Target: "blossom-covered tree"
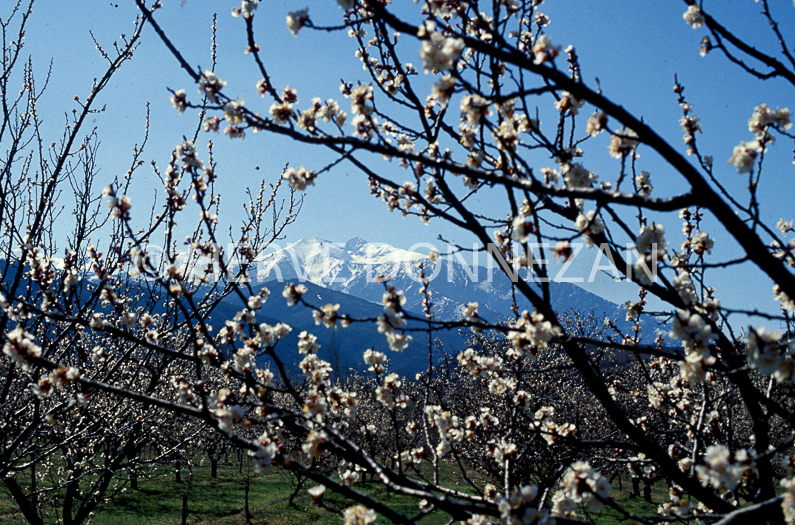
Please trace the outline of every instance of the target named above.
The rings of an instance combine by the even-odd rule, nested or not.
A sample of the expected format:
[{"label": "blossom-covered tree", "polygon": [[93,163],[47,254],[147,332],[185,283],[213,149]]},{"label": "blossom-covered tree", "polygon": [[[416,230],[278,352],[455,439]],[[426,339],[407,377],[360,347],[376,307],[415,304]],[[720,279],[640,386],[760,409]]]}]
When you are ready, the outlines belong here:
[{"label": "blossom-covered tree", "polygon": [[[0,138],[4,152],[0,162],[0,276],[0,331],[3,335],[0,362],[0,479],[6,493],[29,523],[84,523],[110,499],[149,474],[152,464],[168,458],[208,430],[198,419],[177,416],[148,397],[176,403],[185,398],[179,377],[196,375],[197,354],[185,361],[185,349],[201,342],[186,331],[188,317],[201,324],[212,314],[223,296],[233,291],[228,278],[184,283],[180,273],[200,259],[203,245],[218,245],[213,218],[218,203],[211,165],[199,170],[204,179],[190,180],[202,193],[203,219],[193,231],[194,250],[178,272],[175,259],[174,214],[186,204],[187,192],[177,186],[183,174],[183,158],[174,156],[165,171],[161,214],[145,217],[140,233],[130,231],[131,200],[124,194],[135,182],[149,138],[149,114],[142,114],[141,141],[131,147],[129,168],[103,190],[99,182],[100,136],[89,122],[104,110],[101,95],[134,56],[146,21],[140,16],[133,21],[133,31],[107,47],[96,41],[98,55],[106,62],[86,93],[76,96],[60,130],[40,108],[48,100],[50,72],[37,70],[25,54],[28,25],[34,2],[18,2],[1,15],[2,55]],[[248,246],[254,254],[291,222],[301,203],[279,182],[249,194],[247,221],[242,225],[239,252],[223,260],[239,263],[237,270],[245,272]],[[136,257],[150,242],[172,247],[161,259]],[[188,309],[182,309],[175,297],[191,294]],[[157,278],[143,279],[140,274],[158,266]],[[108,396],[102,389],[110,386],[124,396]],[[202,376],[209,387],[220,372]],[[179,152],[193,151],[188,140]],[[191,160],[189,170],[201,165]]]},{"label": "blossom-covered tree", "polygon": [[[235,253],[217,253],[214,162],[200,160],[198,138],[178,144],[163,177],[167,200],[164,211],[139,232],[134,228],[136,208],[117,184],[106,190],[119,236],[112,259],[139,271],[167,303],[167,314],[120,327],[106,321],[96,307],[62,314],[47,294],[33,299],[7,294],[2,327],[7,368],[40,388],[91,388],[105,396],[170,411],[213,427],[250,453],[261,469],[275,463],[317,483],[308,492],[320,504],[327,489],[343,495],[352,505],[336,509],[347,523],[373,523],[377,513],[396,523],[413,523],[434,512],[464,523],[561,523],[594,519],[608,505],[629,522],[795,520],[792,378],[795,367],[789,335],[795,290],[792,220],[774,217],[759,197],[772,156],[790,155],[779,143],[793,140],[790,110],[761,103],[748,108],[748,140],[727,146],[726,162],[716,162],[699,148],[701,124],[682,84],[675,80],[671,119],[683,128],[683,146],[672,146],[657,130],[586,78],[575,48],[551,40],[540,1],[421,1],[413,15],[380,0],[339,0],[340,18],[323,25],[302,8],[287,15],[287,29],[298,38],[307,30],[327,31],[357,42],[363,77],[342,79],[339,101],[296,92],[289,84],[291,72],[270,69],[268,52],[258,42],[259,1],[245,0],[230,13],[239,19],[264,103],[241,100],[213,70],[193,68],[189,49],[178,49],[158,20],[160,4],[135,0],[143,16],[198,90],[173,87],[171,101],[178,112],[201,115],[204,131],[255,142],[270,133],[330,151],[335,161],[321,167],[299,158],[278,177],[297,192],[307,192],[339,162],[348,162],[389,210],[432,223],[440,220],[467,231],[512,280],[517,302],[500,323],[488,322],[471,302],[454,322],[434,318],[432,281],[421,267],[425,300],[422,314],[406,313],[404,293],[385,282],[382,315],[363,319],[334,305],[311,304],[302,284],[289,283],[282,292],[254,291],[244,279],[229,279],[232,266],[241,278],[269,238],[261,235],[262,213],[276,198],[253,198],[251,217]],[[332,366],[318,356],[317,336],[303,331],[295,348],[283,341],[292,327],[257,318],[263,301],[313,309],[318,330],[343,330],[352,323],[375,323],[393,352],[428,351],[429,369],[411,379],[390,372],[388,355],[360,348],[367,381],[332,381]],[[549,279],[568,259],[591,255],[609,259],[621,278],[639,291],[626,301],[629,334],[610,319],[601,327],[584,317],[555,311]],[[741,74],[795,85],[795,60],[766,0],[759,7],[780,50],[768,54],[723,26],[719,14],[689,0],[684,4],[684,22],[705,34],[700,52],[722,54]],[[81,337],[103,337],[128,346],[134,363],[151,358],[165,365],[150,377],[169,379],[148,390],[141,383],[108,381],[88,360],[65,369],[42,349],[46,338],[30,318],[82,326]],[[740,311],[722,305],[712,282],[715,269],[759,273],[769,278],[781,312]],[[638,476],[667,483],[671,498],[651,516],[638,515],[611,497],[610,475],[627,466]],[[183,263],[170,248],[162,271],[151,264],[146,248],[156,231],[173,247],[173,226],[193,210],[200,223],[188,244],[215,257],[212,264]],[[434,360],[433,333],[456,328],[473,332],[473,344],[439,366]],[[401,514],[379,497],[356,488],[366,477],[417,501],[416,514]],[[23,256],[18,263],[37,283],[54,255],[30,256],[40,243],[20,238]],[[208,312],[227,293],[239,298],[238,310],[213,331]],[[102,271],[95,293],[114,294],[119,266]],[[438,472],[440,463],[451,465],[472,490],[463,490]],[[731,191],[721,181],[724,173],[749,177],[744,192]],[[614,159],[612,175],[587,168],[600,156]],[[664,324],[655,337],[641,337],[652,316]],[[666,168],[664,177],[646,165],[650,157]],[[293,375],[286,363],[298,354],[300,375]],[[104,269],[104,257],[88,252],[95,268]],[[406,171],[380,169],[389,160]],[[786,334],[770,330],[771,322],[786,326]],[[734,251],[717,251],[718,243],[731,243]],[[489,479],[468,477],[474,467]],[[40,369],[56,371],[39,381]]]},{"label": "blossom-covered tree", "polygon": [[[488,373],[493,391],[509,390],[522,405],[517,382],[509,379],[514,363],[561,350],[588,394],[597,400],[623,449],[632,451],[671,485],[672,501],[663,512],[676,517],[731,513],[742,500],[766,511],[776,498],[778,479],[786,486],[790,475],[779,468],[792,443],[776,430],[789,419],[788,403],[771,386],[790,381],[793,363],[781,334],[753,327],[742,337],[729,322],[731,311],[721,306],[707,280],[708,269],[735,261],[709,260],[716,237],[725,242],[731,237],[742,249],[741,261],[753,264],[772,279],[787,322],[793,288],[786,217],[775,226],[763,223],[755,196],[765,155],[776,137],[792,139],[789,109],[757,105],[748,123],[754,139],[736,146],[729,161],[739,173],[750,173],[750,200],[745,206],[718,182],[716,165],[698,147],[699,122],[679,83],[675,85],[684,150],[673,147],[647,124],[583,80],[576,50],[555,44],[544,30],[549,21],[537,2],[496,2],[484,11],[478,2],[422,2],[422,19],[401,20],[386,3],[366,0],[341,3],[344,29],[316,26],[305,9],[288,14],[287,26],[294,35],[311,28],[345,31],[360,44],[358,55],[369,78],[344,80],[339,90],[350,102],[350,117],[336,100],[312,99],[305,109],[298,108],[298,94],[290,88],[281,90],[256,39],[256,2],[244,2],[232,15],[242,16],[254,64],[262,77],[257,89],[273,101],[266,118],[223,91],[223,81],[190,67],[162,30],[157,30],[192,79],[224,112],[228,136],[239,137],[248,129],[275,133],[330,149],[358,168],[390,209],[425,220],[443,219],[468,231],[493,255],[515,268],[530,267],[538,278],[553,272],[544,250],[565,261],[577,240],[601,250],[628,279],[641,287],[641,301],[627,301],[627,319],[636,322],[636,330],[616,340],[575,333],[552,308],[548,284],[533,288],[526,279],[514,279],[515,288],[532,306],[532,311],[517,312],[508,326],[487,326],[472,304],[459,325],[500,330],[512,347],[504,358],[477,354],[476,348],[460,353],[459,362],[475,374]],[[558,515],[572,515],[575,502],[588,501],[594,509],[609,501],[609,489],[587,464],[572,463],[559,488],[548,493],[514,484],[508,475],[490,513],[506,519],[527,519],[524,508],[547,509]],[[764,54],[731,33],[699,5],[687,4],[683,19],[694,28],[706,27],[701,53],[719,51],[751,75],[793,81],[793,59],[766,2],[762,10],[782,48],[778,56]],[[595,356],[605,345],[636,358],[644,385],[626,400]],[[440,432],[439,455],[444,455],[466,436],[461,420],[425,397],[427,424]],[[395,350],[403,350],[407,340],[399,290],[387,290],[379,326]],[[671,331],[643,344],[640,334],[647,294],[669,304]],[[689,189],[674,195],[664,187],[653,192],[653,178],[640,160],[640,150],[661,157]],[[619,161],[615,181],[586,168],[599,134],[609,135],[608,155]],[[477,209],[471,194],[504,195],[504,216],[494,216]],[[397,160],[410,171],[408,181],[385,176],[369,153]],[[402,41],[416,38],[423,70],[437,79],[426,96],[411,61],[416,51]],[[670,245],[660,215],[678,213],[683,222],[683,242]],[[294,188],[308,192],[319,170],[301,169],[284,175]],[[376,394],[393,411],[400,382],[387,376]],[[559,114],[550,127],[541,124],[538,107],[548,104]],[[513,451],[519,438],[508,433],[490,442]],[[636,246],[637,262],[628,264],[621,248],[628,241]],[[565,438],[573,425],[567,421],[549,427]],[[739,425],[716,431],[722,412]],[[322,431],[310,427],[306,447],[312,456],[315,439]],[[705,232],[705,216],[716,220],[723,232]],[[652,428],[683,428],[674,440]],[[428,310],[429,326],[451,329],[451,323],[435,322]],[[142,11],[155,21],[157,15],[139,1]],[[178,96],[175,105],[198,105]],[[584,132],[575,131],[578,120],[585,120]],[[429,507],[444,506],[426,497]],[[645,403],[653,414],[634,406]],[[677,351],[668,339],[682,342]],[[326,319],[322,305],[312,305]],[[315,419],[325,411],[312,408]],[[656,268],[655,280],[646,270]]]}]

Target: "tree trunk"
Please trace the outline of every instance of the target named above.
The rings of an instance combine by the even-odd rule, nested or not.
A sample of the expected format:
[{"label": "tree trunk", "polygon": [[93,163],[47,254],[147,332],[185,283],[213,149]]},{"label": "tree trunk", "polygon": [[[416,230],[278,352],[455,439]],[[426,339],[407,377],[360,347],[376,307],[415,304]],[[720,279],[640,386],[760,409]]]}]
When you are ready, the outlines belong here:
[{"label": "tree trunk", "polygon": [[25,493],[15,480],[11,477],[6,476],[2,481],[10,493],[22,513],[29,524],[36,525],[43,525],[44,522],[38,514],[38,509],[32,506]]},{"label": "tree trunk", "polygon": [[[130,485],[133,490],[139,490],[137,467],[137,459],[142,452],[143,446],[140,445],[136,447],[131,447],[128,455],[127,455],[130,472]],[[134,428],[134,435],[140,434],[140,424],[137,423]]]},{"label": "tree trunk", "polygon": [[250,483],[250,479],[247,475],[246,479],[245,490],[245,516],[247,523],[250,522],[253,517],[250,511],[249,504]]},{"label": "tree trunk", "polygon": [[37,492],[38,488],[37,483],[36,462],[32,462],[31,467],[31,483],[30,487],[31,493],[31,504],[33,508],[38,509],[39,507],[39,500]]}]

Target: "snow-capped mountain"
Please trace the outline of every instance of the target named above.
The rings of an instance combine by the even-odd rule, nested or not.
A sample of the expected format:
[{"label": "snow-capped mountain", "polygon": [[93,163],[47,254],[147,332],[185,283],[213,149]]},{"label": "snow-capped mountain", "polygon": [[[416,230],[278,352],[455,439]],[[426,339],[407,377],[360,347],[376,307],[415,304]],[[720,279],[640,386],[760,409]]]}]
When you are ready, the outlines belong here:
[{"label": "snow-capped mountain", "polygon": [[[348,283],[363,275],[366,277],[374,271],[405,268],[407,271],[415,263],[427,258],[421,254],[395,248],[386,244],[369,243],[357,237],[342,244],[311,238],[302,240],[261,258],[257,265],[257,278],[261,280],[297,278],[320,286],[341,289]],[[373,281],[377,274],[371,276]]]},{"label": "snow-capped mountain", "polygon": [[[513,294],[510,281],[499,268],[480,265],[457,256],[438,256],[434,261],[426,254],[354,238],[345,243],[335,243],[314,238],[302,240],[256,259],[254,266],[256,273],[249,274],[254,289],[265,286],[274,294],[257,314],[259,322],[287,322],[294,331],[279,348],[282,361],[296,368],[300,356],[295,351],[298,334],[305,330],[317,335],[323,358],[337,363],[341,370],[363,367],[362,352],[369,348],[389,353],[387,340],[374,323],[356,323],[344,330],[335,330],[316,325],[311,309],[287,307],[279,292],[287,281],[309,283],[305,299],[315,306],[340,303],[340,312],[362,319],[373,319],[383,312],[384,281],[404,292],[407,300],[404,309],[421,317],[423,295],[418,277],[420,264],[429,278],[433,311],[437,320],[454,320],[462,318],[462,309],[470,302],[478,302],[480,316],[490,321],[512,317]],[[617,320],[622,329],[628,328],[622,308],[571,283],[550,283],[553,306],[559,311],[593,309],[598,319],[605,315]],[[412,330],[425,328],[422,322],[410,321],[407,327],[414,338],[408,350],[398,354],[388,353],[393,359],[392,370],[411,375],[426,366],[429,344],[426,334]],[[231,295],[216,306],[208,321],[215,326],[220,326],[239,312],[241,305],[236,295]],[[451,330],[434,332],[434,340],[442,342],[441,348],[435,346],[433,352],[457,352],[467,345],[466,335]],[[177,254],[176,265],[181,270],[194,259],[186,250]],[[519,310],[532,308],[517,296]],[[159,262],[156,253],[151,255],[156,268]],[[147,293],[158,293],[158,288],[147,288]],[[131,276],[133,288],[140,277]],[[96,277],[89,273],[86,280],[91,281]],[[168,293],[162,288],[163,303]],[[163,307],[159,302],[154,311]]]},{"label": "snow-capped mountain", "polygon": [[[294,280],[305,281],[375,303],[381,303],[384,286],[379,277],[387,276],[390,284],[403,291],[407,299],[406,309],[415,312],[422,311],[422,297],[418,266],[422,265],[431,280],[430,287],[436,319],[445,320],[460,318],[462,308],[469,302],[478,302],[480,315],[489,320],[509,316],[513,298],[509,279],[496,267],[483,266],[456,256],[441,256],[433,263],[429,256],[418,252],[405,250],[381,243],[369,243],[359,237],[342,244],[314,238],[302,240],[260,258],[257,264],[257,279],[261,282],[276,280]],[[558,310],[593,308],[598,315],[607,315],[614,318],[623,316],[618,306],[571,283],[551,283],[553,306]],[[520,303],[519,308],[529,308],[529,304]]]}]

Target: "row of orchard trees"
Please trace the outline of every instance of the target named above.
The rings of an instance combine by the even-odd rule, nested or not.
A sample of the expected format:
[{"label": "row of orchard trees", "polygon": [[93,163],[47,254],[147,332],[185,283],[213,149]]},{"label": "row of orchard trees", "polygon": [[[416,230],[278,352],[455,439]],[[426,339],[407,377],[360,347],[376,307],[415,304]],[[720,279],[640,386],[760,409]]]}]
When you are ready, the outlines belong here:
[{"label": "row of orchard trees", "polygon": [[[106,68],[94,80],[91,91],[75,98],[76,110],[68,113],[60,136],[52,137],[53,121],[39,111],[50,76],[37,74],[25,53],[25,35],[33,9],[33,1],[4,6],[1,23],[2,53],[0,140],[4,154],[0,162],[0,247],[2,356],[0,360],[0,478],[5,491],[29,523],[84,523],[111,497],[149,473],[155,465],[176,460],[185,448],[201,442],[203,454],[224,449],[226,438],[198,421],[166,409],[184,398],[179,388],[182,377],[202,377],[209,390],[220,391],[218,370],[201,368],[202,360],[190,349],[202,343],[190,326],[208,318],[231,287],[215,279],[195,295],[200,283],[187,284],[181,297],[191,297],[187,308],[169,292],[169,278],[148,280],[136,277],[150,262],[130,263],[150,243],[173,246],[175,217],[189,199],[180,156],[191,154],[181,146],[162,169],[165,189],[162,214],[152,214],[141,232],[134,234],[122,220],[129,217],[129,199],[121,196],[109,212],[97,181],[99,137],[89,122],[103,111],[102,94],[137,50],[146,21],[139,16],[131,32],[107,47],[96,43]],[[300,202],[278,182],[269,186],[263,182],[251,195],[239,245],[257,253],[292,221]],[[195,225],[193,262],[215,241],[216,225],[208,219],[219,204],[209,166],[205,190],[198,202],[208,217]],[[132,153],[127,173],[116,178],[104,194],[112,199],[113,191],[126,192],[138,179],[149,137],[148,123]],[[210,336],[206,359],[219,365]],[[174,250],[162,262],[162,267],[175,268]],[[248,259],[241,250],[242,273]],[[106,388],[125,395],[109,396]]]},{"label": "row of orchard trees", "polygon": [[[273,101],[266,116],[246,106],[212,70],[196,71],[158,23],[158,5],[136,0],[141,14],[134,33],[107,55],[109,67],[71,117],[61,139],[48,146],[35,105],[43,94],[21,52],[30,5],[19,3],[3,19],[0,209],[3,284],[0,472],[4,485],[29,522],[80,523],[143,468],[142,448],[155,445],[164,459],[188,442],[207,443],[212,429],[265,468],[275,463],[314,482],[309,494],[322,500],[324,489],[340,493],[353,503],[339,511],[346,523],[372,523],[376,512],[395,523],[411,523],[432,512],[466,523],[559,523],[592,518],[607,505],[629,521],[746,521],[757,515],[776,523],[795,519],[791,377],[795,366],[783,335],[754,327],[741,335],[709,288],[709,268],[754,267],[772,280],[783,311],[767,321],[789,323],[795,291],[790,221],[766,224],[756,192],[771,142],[793,140],[789,110],[757,105],[748,124],[754,138],[735,147],[730,169],[716,165],[697,148],[698,120],[677,83],[685,147],[674,148],[647,124],[582,79],[576,50],[552,43],[538,1],[421,1],[414,19],[400,19],[387,1],[339,0],[341,21],[323,29],[303,10],[289,14],[286,25],[295,35],[315,27],[355,38],[367,77],[342,80],[342,101],[299,98],[257,43],[258,1],[247,0],[233,10],[245,32],[260,94]],[[143,162],[146,137],[134,152],[128,173],[100,191],[95,184],[97,138],[83,126],[102,90],[132,54],[147,25],[177,59],[200,93],[174,88],[171,101],[179,112],[197,112],[205,130],[243,139],[248,130],[279,134],[329,151],[352,165],[386,206],[425,221],[443,220],[468,232],[494,257],[518,268],[534,262],[537,275],[554,272],[543,253],[534,260],[527,242],[550,243],[555,256],[566,261],[578,241],[603,250],[641,291],[627,302],[627,317],[639,330],[625,335],[586,316],[553,311],[549,285],[516,280],[514,292],[533,308],[506,313],[504,324],[487,323],[470,303],[455,323],[433,319],[433,282],[426,283],[425,331],[407,334],[402,292],[385,285],[383,315],[363,320],[332,305],[308,304],[301,285],[257,293],[229,270],[245,275],[256,256],[294,220],[300,198],[326,166],[291,168],[254,191],[233,253],[219,254],[217,173],[211,156],[200,153],[198,135],[176,146],[170,159],[153,167],[163,183],[160,212],[145,219],[126,197]],[[280,342],[292,329],[283,323],[263,324],[256,313],[266,299],[313,310],[320,330],[343,329],[351,323],[376,323],[394,350],[419,351],[437,330],[471,330],[473,345],[412,379],[389,373],[387,355],[366,350],[361,381],[335,382],[312,334],[300,334],[297,349]],[[723,53],[748,74],[795,84],[795,62],[765,0],[760,6],[782,51],[767,55],[730,32],[702,7],[688,2],[683,19],[706,33],[702,48]],[[670,499],[652,516],[637,516],[611,498],[610,478],[627,469],[670,486]],[[649,295],[664,303],[672,331],[651,342],[639,337]],[[621,162],[614,181],[598,183],[586,165],[602,151],[590,145],[600,133],[610,137],[608,154]],[[366,478],[417,501],[416,514],[403,514],[356,486]],[[653,186],[638,154],[642,150],[664,161],[684,192]],[[67,186],[75,196],[73,232],[64,241],[53,236],[56,204]],[[718,172],[734,170],[749,175],[749,195],[732,195],[718,181]],[[423,93],[414,67],[416,46],[397,45],[396,32],[418,44],[424,70],[435,78],[430,96]],[[663,228],[648,217],[680,214],[685,242],[668,244]],[[743,252],[736,262],[711,258],[715,238],[735,241]],[[190,223],[192,259],[178,259],[175,225]],[[384,156],[408,168],[406,181],[378,169]],[[228,295],[238,300],[238,312],[220,323],[214,315]],[[621,251],[627,241],[637,246],[639,264],[627,267]],[[159,266],[146,256],[148,245],[168,246]],[[556,122],[540,123],[536,107],[555,108]],[[454,479],[439,474],[441,464],[460,468]],[[293,375],[287,363],[300,354],[300,374]],[[704,232],[705,216],[722,231]],[[657,280],[648,280],[644,268],[657,267]],[[210,266],[199,263],[206,254],[219,255]]]}]

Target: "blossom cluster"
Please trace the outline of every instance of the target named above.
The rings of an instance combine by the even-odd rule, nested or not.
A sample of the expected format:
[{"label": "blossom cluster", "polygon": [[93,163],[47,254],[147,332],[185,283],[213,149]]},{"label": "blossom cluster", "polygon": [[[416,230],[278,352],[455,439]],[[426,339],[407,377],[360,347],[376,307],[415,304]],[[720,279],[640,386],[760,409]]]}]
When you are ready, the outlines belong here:
[{"label": "blossom cluster", "polygon": [[755,137],[753,141],[744,141],[734,147],[732,154],[728,162],[736,167],[737,173],[750,173],[753,169],[756,158],[767,150],[767,146],[775,140],[769,129],[773,128],[783,132],[789,130],[792,126],[790,109],[786,108],[771,110],[767,104],[757,106],[748,122],[749,131],[753,132]]},{"label": "blossom cluster", "polygon": [[406,335],[397,331],[405,326],[407,322],[401,307],[406,303],[406,298],[402,291],[398,290],[390,286],[383,295],[382,301],[384,305],[384,309],[382,314],[378,316],[376,320],[379,332],[384,334],[391,350],[398,352],[403,350],[408,346],[412,339],[411,335]]},{"label": "blossom cluster", "polygon": [[420,51],[420,57],[423,61],[425,71],[429,73],[446,72],[452,70],[463,52],[465,45],[463,39],[452,37],[446,37],[441,33],[425,27],[421,26],[418,37],[422,39],[422,43]]},{"label": "blossom cluster", "polygon": [[534,357],[538,349],[546,349],[554,339],[562,335],[561,327],[553,325],[550,321],[546,320],[542,314],[536,311],[531,313],[524,311],[515,322],[512,323],[512,330],[508,333],[507,338],[511,343],[517,356],[521,356],[527,353]]},{"label": "blossom cluster", "polygon": [[3,346],[3,353],[13,362],[25,371],[31,371],[34,360],[41,356],[42,348],[36,344],[33,335],[25,331],[20,325],[16,327],[5,335],[6,342]]},{"label": "blossom cluster", "polygon": [[671,337],[681,341],[686,352],[685,361],[680,364],[682,376],[693,383],[703,382],[704,376],[703,364],[713,364],[715,359],[711,354],[709,347],[716,340],[710,324],[699,314],[689,312],[685,310],[678,310],[673,320],[673,327],[670,333]]},{"label": "blossom cluster", "polygon": [[607,479],[585,462],[576,461],[570,465],[561,482],[561,488],[553,497],[553,504],[554,514],[566,516],[572,516],[576,507],[580,503],[585,504],[589,510],[597,512],[602,510],[611,490],[611,486]]},{"label": "blossom cluster", "polygon": [[718,444],[707,447],[704,457],[704,465],[696,465],[696,473],[704,485],[708,484],[723,490],[734,490],[741,481],[747,467],[744,463],[749,459],[747,451],[741,449],[733,453],[724,445]]}]

